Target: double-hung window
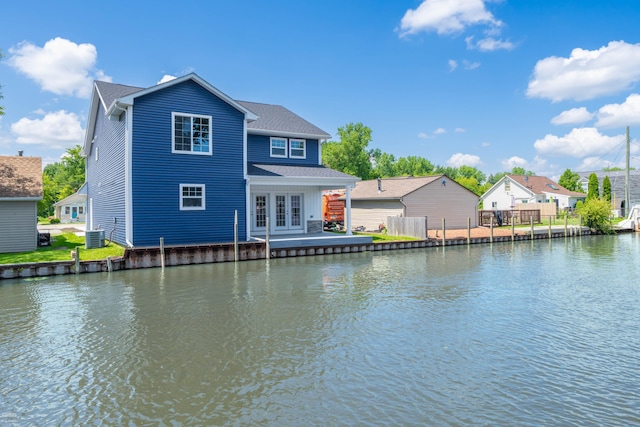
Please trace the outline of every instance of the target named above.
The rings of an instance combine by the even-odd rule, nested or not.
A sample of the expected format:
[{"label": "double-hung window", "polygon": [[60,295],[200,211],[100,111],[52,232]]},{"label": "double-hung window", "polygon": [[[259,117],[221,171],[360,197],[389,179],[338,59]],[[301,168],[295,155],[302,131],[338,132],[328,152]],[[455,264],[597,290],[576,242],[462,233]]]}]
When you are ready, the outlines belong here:
[{"label": "double-hung window", "polygon": [[290,158],[298,158],[302,159],[306,158],[305,140],[297,139],[289,139],[289,152]]},{"label": "double-hung window", "polygon": [[288,153],[287,152],[287,139],[285,138],[271,137],[271,147],[270,149],[271,157],[282,157],[286,158]]},{"label": "double-hung window", "polygon": [[205,185],[199,184],[180,184],[180,210],[205,210]]},{"label": "double-hung window", "polygon": [[211,116],[198,115],[178,113],[173,112],[172,115],[172,152],[177,153],[184,153],[212,155],[211,134]]}]

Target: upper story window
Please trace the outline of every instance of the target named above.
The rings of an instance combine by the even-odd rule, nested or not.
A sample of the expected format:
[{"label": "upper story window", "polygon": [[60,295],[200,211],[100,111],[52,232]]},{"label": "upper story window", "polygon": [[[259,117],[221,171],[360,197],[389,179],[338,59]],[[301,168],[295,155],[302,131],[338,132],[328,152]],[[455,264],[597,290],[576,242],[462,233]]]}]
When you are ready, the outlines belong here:
[{"label": "upper story window", "polygon": [[271,140],[271,150],[270,148],[271,157],[287,157],[287,138],[280,138],[272,137]]},{"label": "upper story window", "polygon": [[510,181],[508,180],[506,180],[504,184],[505,184],[505,191],[510,191]]},{"label": "upper story window", "polygon": [[271,137],[270,156],[275,157],[299,159],[306,159],[306,141],[303,139],[291,139],[279,137]]},{"label": "upper story window", "polygon": [[291,158],[302,158],[302,159],[306,158],[305,140],[297,139],[289,139],[289,152]]},{"label": "upper story window", "polygon": [[177,153],[205,154],[212,155],[211,144],[211,116],[194,115],[179,113],[172,113],[172,133],[173,137],[172,152]]},{"label": "upper story window", "polygon": [[198,184],[180,184],[180,210],[205,210],[205,186]]}]

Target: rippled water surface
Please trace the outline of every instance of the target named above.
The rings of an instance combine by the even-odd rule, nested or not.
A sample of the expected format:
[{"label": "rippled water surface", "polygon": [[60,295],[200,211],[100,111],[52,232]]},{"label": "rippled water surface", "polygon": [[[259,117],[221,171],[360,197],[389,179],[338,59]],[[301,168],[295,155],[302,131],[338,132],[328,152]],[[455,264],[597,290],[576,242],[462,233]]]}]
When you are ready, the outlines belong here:
[{"label": "rippled water surface", "polygon": [[0,425],[369,425],[620,425],[640,425],[640,237],[631,234],[461,247],[312,257],[183,267],[0,282]]}]

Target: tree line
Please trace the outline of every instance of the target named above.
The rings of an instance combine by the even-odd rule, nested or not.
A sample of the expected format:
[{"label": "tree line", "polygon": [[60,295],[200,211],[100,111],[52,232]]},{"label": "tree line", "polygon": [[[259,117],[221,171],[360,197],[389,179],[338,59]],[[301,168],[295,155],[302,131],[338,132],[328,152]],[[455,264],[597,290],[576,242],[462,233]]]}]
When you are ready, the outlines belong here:
[{"label": "tree line", "polygon": [[48,217],[54,215],[54,204],[78,191],[85,181],[85,160],[81,155],[81,147],[77,144],[75,147],[67,149],[60,161],[46,166],[43,171],[43,199],[38,202],[38,216],[43,217]]},{"label": "tree line", "polygon": [[416,177],[443,174],[478,195],[482,195],[506,174],[535,176],[533,172],[520,167],[515,167],[509,172],[503,172],[487,176],[481,171],[475,167],[463,165],[459,167],[436,165],[424,157],[416,156],[410,156],[397,158],[392,154],[386,153],[377,148],[373,149],[368,148],[371,138],[371,129],[361,123],[350,123],[338,129],[339,141],[328,141],[323,145],[322,160],[324,165],[331,168],[360,178],[364,180],[405,176],[412,176]]}]

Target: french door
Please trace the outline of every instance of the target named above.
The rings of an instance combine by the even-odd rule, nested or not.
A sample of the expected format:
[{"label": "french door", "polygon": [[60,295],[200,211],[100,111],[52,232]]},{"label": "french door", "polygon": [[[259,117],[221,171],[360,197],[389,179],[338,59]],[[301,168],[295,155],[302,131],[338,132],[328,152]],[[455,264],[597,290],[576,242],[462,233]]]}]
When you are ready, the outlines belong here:
[{"label": "french door", "polygon": [[253,211],[252,227],[254,231],[264,231],[266,230],[268,211],[268,194],[254,194],[252,201],[252,213]]},{"label": "french door", "polygon": [[303,199],[302,194],[282,193],[277,193],[274,195],[275,201],[275,219],[274,230],[290,230],[303,229],[302,222],[302,201]]}]

